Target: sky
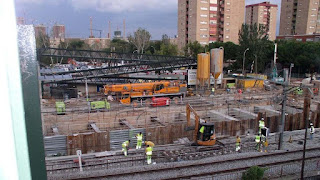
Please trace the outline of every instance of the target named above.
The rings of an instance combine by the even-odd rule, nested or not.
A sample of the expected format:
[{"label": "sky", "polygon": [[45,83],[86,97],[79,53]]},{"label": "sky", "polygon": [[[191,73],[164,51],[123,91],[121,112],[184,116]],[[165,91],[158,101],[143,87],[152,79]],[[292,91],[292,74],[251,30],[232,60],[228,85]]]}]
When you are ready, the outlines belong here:
[{"label": "sky", "polygon": [[[102,30],[102,37],[106,37],[108,32],[108,21],[111,21],[111,30],[112,34],[117,28],[122,31],[123,27],[123,21],[125,18],[126,24],[126,35],[131,34],[140,27],[147,29],[151,34],[153,39],[161,39],[162,35],[166,34],[173,38],[177,33],[177,8],[178,0],[15,0],[16,13],[17,17],[24,17],[27,24],[43,24],[48,27],[52,27],[55,23],[60,24],[64,24],[66,28],[66,37],[76,37],[85,38],[90,35],[90,17],[92,17],[93,29]],[[272,3],[275,3],[279,5],[278,16],[278,27],[279,29],[280,9],[281,0],[268,0]],[[246,0],[246,5],[262,2],[267,0]],[[99,32],[94,30],[94,36],[99,37]]]}]

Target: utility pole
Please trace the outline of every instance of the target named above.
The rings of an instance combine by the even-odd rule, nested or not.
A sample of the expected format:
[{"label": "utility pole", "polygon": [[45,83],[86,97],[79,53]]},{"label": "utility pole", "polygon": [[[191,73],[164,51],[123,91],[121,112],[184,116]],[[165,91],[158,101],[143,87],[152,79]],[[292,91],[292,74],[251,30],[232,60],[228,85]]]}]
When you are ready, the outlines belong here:
[{"label": "utility pole", "polygon": [[285,79],[282,85],[283,85],[283,92],[282,105],[281,120],[279,128],[280,128],[279,131],[280,132],[278,148],[279,150],[283,150],[283,137],[285,121],[286,108],[287,94],[288,79],[288,70],[286,67],[283,72],[284,78]]},{"label": "utility pole", "polygon": [[308,123],[309,125],[308,121],[309,119],[310,103],[311,100],[310,95],[310,91],[309,93],[310,89],[308,88],[304,88],[305,99],[304,100],[303,118],[305,121],[305,136],[304,140],[303,155],[302,161],[301,174],[301,179],[305,178],[304,177],[304,169],[305,159],[306,143],[308,128]]}]

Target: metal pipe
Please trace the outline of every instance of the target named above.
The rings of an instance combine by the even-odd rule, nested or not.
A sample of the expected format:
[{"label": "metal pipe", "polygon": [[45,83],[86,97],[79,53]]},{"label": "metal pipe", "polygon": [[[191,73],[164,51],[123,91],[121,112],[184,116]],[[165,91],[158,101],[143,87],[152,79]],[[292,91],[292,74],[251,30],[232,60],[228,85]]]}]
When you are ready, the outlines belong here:
[{"label": "metal pipe", "polygon": [[283,95],[282,106],[281,119],[279,133],[280,131],[279,144],[278,149],[281,150],[283,149],[283,137],[285,121],[286,107],[287,96],[287,92],[285,91],[287,91],[288,75],[288,70],[286,67],[284,70],[284,77],[285,79],[283,85]]},{"label": "metal pipe", "polygon": [[308,123],[310,107],[310,93],[308,88],[306,88],[304,89],[305,97],[304,102],[303,117],[305,121],[305,134],[304,141],[303,154],[301,170],[301,179],[305,178],[304,177],[304,169],[305,159],[306,143],[308,128]]},{"label": "metal pipe", "polygon": [[244,69],[245,63],[245,55],[248,50],[250,49],[248,48],[244,51],[243,60],[243,66],[242,73],[244,76],[245,72],[245,67]]}]

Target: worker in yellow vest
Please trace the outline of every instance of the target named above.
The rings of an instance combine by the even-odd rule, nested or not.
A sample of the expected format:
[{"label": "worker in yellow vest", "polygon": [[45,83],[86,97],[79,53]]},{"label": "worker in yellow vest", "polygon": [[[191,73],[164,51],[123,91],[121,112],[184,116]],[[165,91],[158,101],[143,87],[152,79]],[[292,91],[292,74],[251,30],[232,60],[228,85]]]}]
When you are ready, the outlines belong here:
[{"label": "worker in yellow vest", "polygon": [[130,140],[128,140],[122,143],[122,152],[124,152],[124,155],[127,156],[127,153],[129,148]]},{"label": "worker in yellow vest", "polygon": [[153,142],[149,141],[144,141],[145,146],[147,147],[148,145],[153,149],[155,145]]},{"label": "worker in yellow vest", "polygon": [[240,136],[237,136],[236,143],[236,152],[237,152],[241,149],[240,145],[241,141]]},{"label": "worker in yellow vest", "polygon": [[199,137],[202,142],[203,138],[204,128],[206,127],[202,126],[199,131],[200,133],[200,137]]},{"label": "worker in yellow vest", "polygon": [[261,149],[261,136],[259,135],[257,135],[255,139],[256,144],[256,148],[260,153]]},{"label": "worker in yellow vest", "polygon": [[143,137],[143,134],[140,132],[136,135],[137,141],[136,149],[141,149]]},{"label": "worker in yellow vest", "polygon": [[147,145],[147,147],[145,151],[146,151],[147,159],[147,164],[151,164],[152,163],[151,159],[152,155],[152,150],[153,150],[151,146],[149,145]]},{"label": "worker in yellow vest", "polygon": [[215,89],[214,86],[211,90],[212,95],[215,95]]}]

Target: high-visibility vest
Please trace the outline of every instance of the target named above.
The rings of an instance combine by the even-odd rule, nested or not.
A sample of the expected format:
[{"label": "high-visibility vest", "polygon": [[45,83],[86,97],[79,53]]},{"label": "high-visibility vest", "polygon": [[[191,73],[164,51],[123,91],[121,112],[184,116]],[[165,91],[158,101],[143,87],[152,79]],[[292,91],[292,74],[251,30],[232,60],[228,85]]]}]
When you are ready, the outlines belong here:
[{"label": "high-visibility vest", "polygon": [[314,126],[311,126],[310,131],[311,134],[314,134],[315,128],[314,130]]},{"label": "high-visibility vest", "polygon": [[216,91],[215,90],[215,88],[212,88],[212,92]]},{"label": "high-visibility vest", "polygon": [[264,128],[265,126],[265,122],[262,120],[260,120],[259,123],[259,128]]},{"label": "high-visibility vest", "polygon": [[200,133],[204,133],[204,126],[202,126],[199,131]]},{"label": "high-visibility vest", "polygon": [[122,143],[122,147],[124,148],[128,146],[129,145],[129,141],[126,141]]},{"label": "high-visibility vest", "polygon": [[241,140],[242,139],[238,138],[236,140],[236,145],[240,145]]},{"label": "high-visibility vest", "polygon": [[141,135],[139,134],[137,134],[137,139],[138,141],[142,141],[143,137],[142,133]]},{"label": "high-visibility vest", "polygon": [[260,136],[256,136],[255,142],[259,143],[260,141]]},{"label": "high-visibility vest", "polygon": [[151,148],[150,146],[146,148],[146,155],[152,155],[152,146]]}]

